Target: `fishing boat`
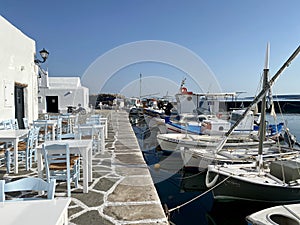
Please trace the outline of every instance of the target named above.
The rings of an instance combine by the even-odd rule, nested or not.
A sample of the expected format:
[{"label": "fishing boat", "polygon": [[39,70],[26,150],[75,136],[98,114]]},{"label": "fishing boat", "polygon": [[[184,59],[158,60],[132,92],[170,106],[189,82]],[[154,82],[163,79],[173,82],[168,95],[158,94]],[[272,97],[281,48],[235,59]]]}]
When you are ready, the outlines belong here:
[{"label": "fishing boat", "polygon": [[[257,150],[258,154],[254,163],[238,164],[234,164],[230,165],[226,164],[209,165],[207,170],[205,182],[208,188],[212,188],[213,195],[216,200],[245,200],[265,202],[282,203],[286,204],[300,202],[300,177],[298,169],[299,159],[299,151],[292,148],[278,146],[278,151],[286,153],[283,156],[280,154],[266,161],[263,151],[263,141],[265,138],[265,124],[266,94],[270,89],[273,84],[282,72],[300,52],[300,45],[272,78],[268,81],[269,65],[269,43],[267,47],[265,64],[263,76],[263,89],[254,99],[250,106],[261,100],[262,104],[260,129],[259,146]],[[238,120],[225,135],[225,137],[216,148],[216,153],[220,152],[228,137],[235,128],[239,122]],[[248,107],[245,113],[250,109]]]},{"label": "fishing boat", "polygon": [[[224,134],[230,129],[231,125],[235,123],[241,116],[245,110],[233,110],[230,117],[230,120],[226,121],[221,119],[211,118],[203,120],[200,126],[199,131],[201,135],[195,134],[189,134],[189,132],[181,133],[173,133],[161,134],[157,135],[157,140],[160,145],[162,150],[167,152],[175,150],[181,147],[197,149],[209,148],[216,147],[223,138]],[[260,117],[258,113],[254,113],[253,111],[249,111],[234,131],[232,135],[229,137],[224,146],[227,149],[231,148],[246,147],[253,147],[258,146],[258,136],[257,138],[258,130],[258,121],[260,121]],[[281,133],[284,123],[279,123],[276,125],[268,125],[268,128],[266,129],[267,137],[273,137],[276,135]],[[271,139],[267,139],[269,140],[264,141],[264,145],[270,145],[276,143]]]},{"label": "fishing boat", "polygon": [[180,133],[199,134],[203,134],[201,125],[204,120],[220,120],[226,121],[230,115],[224,106],[224,99],[230,98],[234,99],[237,95],[236,93],[195,93],[187,90],[187,88],[183,86],[185,81],[183,80],[180,87],[179,92],[175,95],[176,101],[176,105],[178,116],[176,117],[165,117],[165,124],[167,129],[167,133]]},{"label": "fishing boat", "polygon": [[[222,150],[216,153],[215,154],[214,149],[210,148],[181,148],[180,150],[185,169],[189,169],[201,171],[207,170],[208,166],[212,164],[238,164],[251,163],[254,161],[258,154],[257,152],[258,142],[248,141],[249,142],[233,143],[232,147],[224,146]],[[263,153],[265,157],[274,157],[279,155],[278,149],[270,147],[275,145],[275,141],[269,140],[271,141],[265,141],[264,146]]]},{"label": "fishing boat", "polygon": [[299,225],[300,223],[300,204],[290,204],[286,205],[280,205],[267,208],[254,213],[246,217],[246,222],[247,220],[248,225],[274,225],[278,224],[291,225]]},{"label": "fishing boat", "polygon": [[[216,148],[219,143],[224,138],[221,136],[203,135],[181,134],[158,134],[157,139],[160,146],[163,151],[174,151],[182,147],[190,149],[190,148],[199,149],[210,149],[212,150]],[[229,149],[243,147],[253,147],[258,146],[259,143],[256,135],[242,134],[236,134],[227,139],[227,141],[224,146],[224,149]],[[277,143],[273,140],[269,139],[264,141],[264,145],[271,145]]]},{"label": "fishing boat", "polygon": [[204,120],[208,120],[217,117],[213,115],[196,115],[192,113],[184,113],[174,118],[169,117],[165,117],[164,120],[165,125],[166,129],[166,133],[179,133],[198,134],[202,134],[201,129],[201,124]]}]

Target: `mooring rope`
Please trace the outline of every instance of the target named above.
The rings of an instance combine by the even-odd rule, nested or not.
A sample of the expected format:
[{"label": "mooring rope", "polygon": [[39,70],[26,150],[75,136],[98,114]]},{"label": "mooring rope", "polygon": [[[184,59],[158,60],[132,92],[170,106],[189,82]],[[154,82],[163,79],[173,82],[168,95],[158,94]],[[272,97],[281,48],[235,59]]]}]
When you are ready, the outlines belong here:
[{"label": "mooring rope", "polygon": [[207,190],[199,195],[188,201],[178,206],[176,206],[176,207],[169,210],[167,210],[167,212],[168,214],[172,212],[173,211],[177,210],[186,205],[192,202],[206,194],[211,191],[215,188],[223,183],[231,177],[233,177],[231,176],[233,175],[229,176],[223,180],[219,183],[217,184],[213,187]]}]

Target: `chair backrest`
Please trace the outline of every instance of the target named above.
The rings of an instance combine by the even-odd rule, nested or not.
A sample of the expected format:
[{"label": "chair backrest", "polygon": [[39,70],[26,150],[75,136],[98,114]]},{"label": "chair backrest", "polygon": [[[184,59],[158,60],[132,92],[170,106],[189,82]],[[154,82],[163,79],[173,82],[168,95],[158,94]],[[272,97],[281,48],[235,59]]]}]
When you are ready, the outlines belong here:
[{"label": "chair backrest", "polygon": [[48,121],[46,120],[34,120],[33,123],[33,127],[38,128],[39,128],[41,138],[39,138],[45,140],[43,141],[50,139],[50,137],[48,131]]},{"label": "chair backrest", "polygon": [[48,118],[50,120],[57,120],[59,117],[59,115],[49,115]]},{"label": "chair backrest", "polygon": [[16,130],[20,129],[19,128],[18,120],[15,118],[16,119],[11,119],[11,123],[12,129]]},{"label": "chair backrest", "polygon": [[27,118],[23,118],[23,121],[24,129],[29,129],[29,122]]},{"label": "chair backrest", "polygon": [[86,123],[89,124],[93,124],[98,125],[100,124],[100,120],[101,116],[100,114],[95,114],[93,115],[92,115],[86,119]]},{"label": "chair backrest", "polygon": [[33,148],[34,144],[34,138],[35,132],[35,128],[31,128],[28,132],[28,134],[26,140],[26,145],[27,151],[29,148]]},{"label": "chair backrest", "polygon": [[[6,201],[5,198],[5,193],[11,192],[22,191],[46,191],[47,193],[47,199],[54,199],[56,180],[52,179],[49,183],[45,181],[40,178],[30,177],[26,178],[24,178],[14,181],[5,184],[5,180],[0,180],[0,202],[2,202]],[[27,198],[14,198],[13,201],[20,200],[27,200]],[[42,199],[40,198],[28,198],[28,200],[37,199]]]},{"label": "chair backrest", "polygon": [[75,138],[76,139],[94,139],[95,133],[95,128],[92,126],[77,125],[74,130]]},{"label": "chair backrest", "polygon": [[57,121],[56,132],[55,136],[56,134],[56,140],[61,140],[62,138],[62,118],[58,118]]},{"label": "chair backrest", "polygon": [[36,143],[37,145],[39,135],[40,127],[34,127],[32,128],[34,132],[34,140]]},{"label": "chair backrest", "polygon": [[[45,167],[47,180],[49,183],[51,176],[55,179],[60,180],[70,180],[70,156],[69,145],[67,144],[45,144],[45,142],[42,146],[42,154],[44,158],[45,162]],[[55,178],[55,174],[51,173],[50,175],[50,168],[51,164],[66,164],[66,173],[67,174],[63,175],[59,173]]]},{"label": "chair backrest", "polygon": [[4,129],[9,130],[13,129],[12,121],[10,119],[8,120],[3,120],[2,122]]}]

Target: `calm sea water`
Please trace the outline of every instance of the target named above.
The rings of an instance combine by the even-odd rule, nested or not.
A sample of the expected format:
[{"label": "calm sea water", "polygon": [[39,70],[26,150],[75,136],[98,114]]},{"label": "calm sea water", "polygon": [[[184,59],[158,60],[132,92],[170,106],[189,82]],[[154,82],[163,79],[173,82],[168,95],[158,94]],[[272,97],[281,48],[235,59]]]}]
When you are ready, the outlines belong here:
[{"label": "calm sea water", "polygon": [[[250,214],[265,208],[273,206],[273,204],[250,202],[241,201],[221,202],[215,202],[211,192],[205,193],[205,174],[198,171],[187,171],[183,170],[179,159],[181,155],[172,154],[171,156],[157,150],[156,131],[148,132],[142,124],[141,126],[133,127],[137,136],[146,161],[149,166],[151,174],[163,206],[171,211],[169,215],[171,224],[182,225],[247,225],[245,217]],[[277,117],[277,122],[285,122],[293,134],[300,140],[300,114],[287,114]],[[270,123],[276,123],[270,116],[266,116]],[[189,204],[182,205],[194,198],[197,198]]]}]

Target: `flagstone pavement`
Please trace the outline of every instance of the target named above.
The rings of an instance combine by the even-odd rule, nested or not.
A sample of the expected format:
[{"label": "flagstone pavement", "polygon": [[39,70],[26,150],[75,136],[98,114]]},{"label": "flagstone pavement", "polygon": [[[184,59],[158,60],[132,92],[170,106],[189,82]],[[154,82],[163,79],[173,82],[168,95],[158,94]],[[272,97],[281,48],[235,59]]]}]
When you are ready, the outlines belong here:
[{"label": "flagstone pavement", "polygon": [[[89,183],[89,190],[88,194],[82,193],[82,182],[79,182],[79,188],[76,189],[72,183],[71,199],[71,203],[68,209],[69,224],[74,225],[106,225],[121,224],[157,225],[159,224],[164,225],[169,224],[162,207],[153,183],[147,166],[144,160],[128,118],[128,113],[124,111],[105,110],[105,111],[96,111],[109,119],[109,124],[108,135],[104,152],[94,155],[92,160],[93,176],[93,182]],[[30,176],[37,176],[36,164],[29,172],[25,172],[24,165],[21,161],[19,168],[20,173],[16,175],[12,173],[8,174],[5,173],[5,166],[0,167],[0,178],[8,181]],[[66,187],[65,183],[58,183],[56,190],[56,197],[66,197]]]}]

